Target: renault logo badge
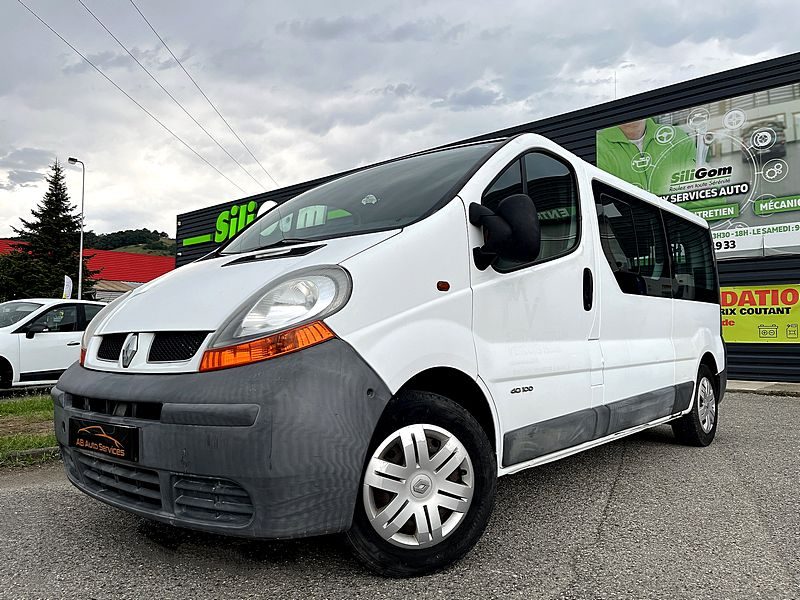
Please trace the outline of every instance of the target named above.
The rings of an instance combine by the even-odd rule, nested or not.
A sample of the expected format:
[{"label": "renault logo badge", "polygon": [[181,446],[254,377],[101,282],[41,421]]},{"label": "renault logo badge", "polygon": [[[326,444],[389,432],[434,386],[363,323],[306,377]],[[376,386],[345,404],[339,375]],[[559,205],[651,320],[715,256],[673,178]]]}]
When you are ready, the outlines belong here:
[{"label": "renault logo badge", "polygon": [[138,334],[133,333],[128,336],[123,346],[121,357],[121,363],[123,368],[128,368],[132,361],[138,349]]}]

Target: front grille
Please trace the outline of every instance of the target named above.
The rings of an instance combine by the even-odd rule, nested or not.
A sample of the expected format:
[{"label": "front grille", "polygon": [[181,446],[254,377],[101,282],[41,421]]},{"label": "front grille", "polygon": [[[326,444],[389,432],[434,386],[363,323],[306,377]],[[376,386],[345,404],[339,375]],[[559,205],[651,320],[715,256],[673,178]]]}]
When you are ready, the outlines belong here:
[{"label": "front grille", "polygon": [[90,398],[79,396],[71,396],[71,407],[76,410],[89,412],[118,417],[127,417],[146,420],[152,420],[156,421],[160,420],[163,404],[159,402],[136,402],[118,401]]},{"label": "front grille", "polygon": [[162,506],[159,478],[157,472],[130,465],[123,465],[98,458],[88,456],[76,451],[72,453],[78,464],[84,485],[96,494],[104,496],[133,507],[161,510]]},{"label": "front grille", "polygon": [[148,362],[166,362],[185,361],[191,359],[196,353],[208,334],[208,332],[161,332],[155,334],[148,356]]},{"label": "front grille", "polygon": [[174,482],[175,511],[176,515],[193,519],[217,523],[244,525],[251,521],[254,511],[253,505],[248,493],[238,485],[230,481],[219,479],[211,479],[188,477],[181,477]]},{"label": "front grille", "polygon": [[118,362],[121,351],[128,334],[124,333],[117,333],[102,336],[102,341],[98,350],[97,357],[102,360]]}]

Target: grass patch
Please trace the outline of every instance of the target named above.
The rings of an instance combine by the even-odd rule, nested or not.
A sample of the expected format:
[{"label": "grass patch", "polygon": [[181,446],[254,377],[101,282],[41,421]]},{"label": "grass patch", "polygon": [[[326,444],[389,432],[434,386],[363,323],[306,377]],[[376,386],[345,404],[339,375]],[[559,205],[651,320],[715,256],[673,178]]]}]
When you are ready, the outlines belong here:
[{"label": "grass patch", "polygon": [[[0,402],[0,465],[29,461],[18,455],[27,451],[53,447],[57,445],[56,438],[52,430],[53,416],[53,402],[49,396],[42,395],[8,400]],[[41,457],[36,457],[33,461],[41,461]]]},{"label": "grass patch", "polygon": [[0,403],[0,419],[10,416],[33,416],[39,418],[44,418],[49,415],[51,419],[53,415],[53,402],[51,397],[46,395],[35,396],[8,400]]}]

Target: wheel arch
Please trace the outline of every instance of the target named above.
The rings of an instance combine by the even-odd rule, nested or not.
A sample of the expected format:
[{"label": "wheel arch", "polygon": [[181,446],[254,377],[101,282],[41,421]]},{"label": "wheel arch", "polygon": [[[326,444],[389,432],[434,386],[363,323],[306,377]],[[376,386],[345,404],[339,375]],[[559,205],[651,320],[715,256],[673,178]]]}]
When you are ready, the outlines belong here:
[{"label": "wheel arch", "polygon": [[13,365],[11,363],[8,359],[1,355],[0,356],[0,388],[5,387],[11,387],[13,383],[14,375]]},{"label": "wheel arch", "polygon": [[425,370],[408,379],[400,388],[397,393],[407,390],[425,391],[443,396],[458,404],[468,411],[476,420],[484,431],[493,449],[497,454],[499,443],[496,413],[489,397],[474,378],[460,370],[450,367],[434,367]]},{"label": "wheel arch", "polygon": [[720,371],[717,365],[717,361],[711,352],[707,351],[702,356],[698,367],[705,365],[710,369],[714,376],[714,382],[718,391],[720,390]]}]

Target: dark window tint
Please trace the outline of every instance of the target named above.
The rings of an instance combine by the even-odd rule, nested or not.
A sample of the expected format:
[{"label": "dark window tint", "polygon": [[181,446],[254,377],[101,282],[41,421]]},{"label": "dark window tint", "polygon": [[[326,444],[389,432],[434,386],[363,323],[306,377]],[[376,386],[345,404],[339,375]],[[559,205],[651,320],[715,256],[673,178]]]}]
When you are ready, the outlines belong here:
[{"label": "dark window tint", "polygon": [[46,332],[72,332],[78,330],[77,317],[77,308],[74,304],[50,309],[34,320],[33,324],[43,326]]},{"label": "dark window tint", "polygon": [[595,186],[596,204],[602,249],[620,288],[624,293],[671,298],[672,281],[670,275],[669,261],[659,209],[635,198],[610,189],[604,190]]},{"label": "dark window tint", "polygon": [[86,304],[83,305],[85,321],[84,323],[84,327],[89,324],[94,317],[103,309],[103,306],[97,305]]},{"label": "dark window tint", "polygon": [[527,193],[533,200],[537,208],[541,232],[541,247],[538,262],[564,254],[576,246],[578,241],[578,195],[574,177],[566,164],[546,154],[538,153],[530,153],[525,156],[524,161],[527,184]]},{"label": "dark window tint", "polygon": [[665,212],[664,218],[670,243],[675,284],[675,298],[679,299],[718,303],[719,299],[717,276],[714,261],[711,237],[708,229]]},{"label": "dark window tint", "polygon": [[500,201],[505,198],[515,194],[519,194],[524,192],[520,162],[521,161],[517,160],[509,166],[503,172],[484,194],[482,204],[495,211]]},{"label": "dark window tint", "polygon": [[[569,252],[577,245],[579,228],[578,217],[578,194],[575,180],[569,167],[558,159],[546,154],[534,152],[528,154],[508,166],[494,183],[484,193],[482,203],[494,211],[501,200],[514,194],[525,193],[531,197],[536,206],[539,218],[541,234],[540,254],[534,264],[546,261]],[[500,271],[509,271],[526,265],[526,263],[500,258],[495,262],[495,268]],[[524,178],[521,170],[524,165]]]}]

